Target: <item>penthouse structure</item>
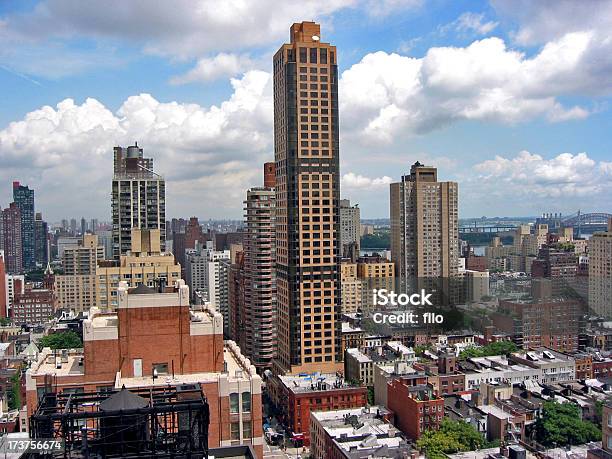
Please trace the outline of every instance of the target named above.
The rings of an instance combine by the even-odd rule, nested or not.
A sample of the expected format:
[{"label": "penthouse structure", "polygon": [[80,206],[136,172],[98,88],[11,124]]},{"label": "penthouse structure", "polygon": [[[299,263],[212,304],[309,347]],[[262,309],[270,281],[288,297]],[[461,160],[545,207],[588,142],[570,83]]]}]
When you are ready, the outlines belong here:
[{"label": "penthouse structure", "polygon": [[181,267],[175,263],[174,256],[170,253],[161,252],[160,230],[142,230],[134,228],[131,232],[130,241],[131,249],[126,255],[121,255],[118,262],[114,261],[99,262],[96,271],[96,299],[98,307],[104,310],[118,308],[118,290],[120,282],[124,282],[130,287],[136,287],[141,284],[152,288],[157,284],[172,285],[181,278]]},{"label": "penthouse structure", "polygon": [[210,447],[251,444],[260,458],[263,453],[261,390],[261,380],[254,368],[232,341],[223,342],[223,317],[211,307],[193,311],[189,306],[189,288],[180,280],[172,287],[152,289],[144,285],[131,289],[123,281],[118,288],[118,306],[116,312],[103,312],[97,308],[92,308],[88,319],[84,322],[82,350],[65,350],[60,355],[47,348],[42,351],[26,373],[26,395],[28,415],[32,415],[37,409],[40,398],[45,393],[65,394],[71,392],[118,391],[122,388],[135,391],[196,385],[207,400],[210,408],[208,439]]}]

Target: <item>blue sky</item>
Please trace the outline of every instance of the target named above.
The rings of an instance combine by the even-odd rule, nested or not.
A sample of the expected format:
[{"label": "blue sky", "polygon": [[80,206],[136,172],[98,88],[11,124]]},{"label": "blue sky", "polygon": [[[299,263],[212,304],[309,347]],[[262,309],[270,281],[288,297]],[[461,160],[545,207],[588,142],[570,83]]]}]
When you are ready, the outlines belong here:
[{"label": "blue sky", "polygon": [[363,218],[388,217],[388,183],[397,180],[416,160],[437,166],[441,178],[460,182],[460,216],[501,215],[535,215],[543,212],[612,211],[612,158],[609,139],[612,121],[609,106],[612,75],[612,1],[593,1],[587,12],[582,2],[510,0],[477,1],[407,0],[313,0],[292,5],[271,0],[245,1],[180,0],[176,2],[44,0],[0,3],[0,182],[0,205],[8,205],[11,180],[18,179],[37,189],[37,206],[52,222],[71,215],[108,219],[112,145],[139,141],[168,180],[168,216],[240,217],[245,189],[261,183],[260,163],[273,158],[270,56],[287,38],[291,22],[310,19],[322,23],[322,39],[338,46],[340,73],[341,170],[343,196],[361,204]]}]

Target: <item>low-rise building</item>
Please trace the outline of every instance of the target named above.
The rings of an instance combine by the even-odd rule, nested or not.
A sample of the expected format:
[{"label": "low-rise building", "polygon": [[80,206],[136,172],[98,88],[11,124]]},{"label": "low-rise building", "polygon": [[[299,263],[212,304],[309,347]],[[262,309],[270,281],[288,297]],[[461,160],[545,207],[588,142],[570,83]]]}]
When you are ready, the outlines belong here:
[{"label": "low-rise building", "polygon": [[383,458],[408,457],[411,449],[401,434],[392,424],[392,414],[383,407],[373,406],[372,407],[322,412],[312,412],[310,426],[310,452],[313,459]]},{"label": "low-rise building", "polygon": [[444,399],[436,394],[430,385],[409,385],[402,379],[396,379],[388,382],[388,407],[394,414],[396,426],[412,440],[418,440],[426,430],[437,430],[441,422],[444,415]]},{"label": "low-rise building", "polygon": [[326,411],[364,407],[367,403],[367,388],[363,386],[357,386],[349,383],[338,374],[326,374],[316,373],[314,374],[288,375],[276,377],[275,385],[278,385],[277,403],[282,413],[282,420],[292,434],[292,439],[307,446],[310,441],[310,434],[309,427],[311,411]]},{"label": "low-rise building", "polygon": [[509,361],[542,371],[537,382],[544,384],[567,381],[572,381],[576,379],[575,364],[575,360],[571,357],[549,349],[543,348],[539,348],[530,351],[514,353],[509,355]]},{"label": "low-rise building", "polygon": [[208,401],[210,412],[208,439],[210,447],[248,444],[253,446],[259,457],[263,454],[261,387],[262,383],[255,369],[232,341],[223,342],[223,317],[213,308],[189,309],[189,288],[180,280],[173,286],[155,290],[143,285],[130,289],[124,281],[117,288],[117,312],[104,312],[97,308],[92,308],[83,328],[83,349],[64,350],[60,354],[48,348],[43,349],[26,373],[26,396],[28,416],[35,412],[42,396],[46,393],[105,391],[118,392],[121,388],[139,390],[146,388],[155,390],[169,386],[173,388],[186,384],[198,386]]},{"label": "low-rise building", "polygon": [[12,319],[15,324],[40,325],[50,320],[54,313],[56,308],[55,296],[53,291],[49,289],[34,288],[34,287],[27,285],[23,293],[15,294],[11,311],[12,315]]}]

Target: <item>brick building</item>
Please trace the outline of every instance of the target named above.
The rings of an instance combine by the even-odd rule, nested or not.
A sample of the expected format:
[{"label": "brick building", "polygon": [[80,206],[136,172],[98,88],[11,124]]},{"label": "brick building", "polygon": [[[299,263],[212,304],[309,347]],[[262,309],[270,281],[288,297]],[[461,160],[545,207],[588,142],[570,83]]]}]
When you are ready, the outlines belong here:
[{"label": "brick building", "polygon": [[436,394],[430,385],[409,385],[401,379],[396,379],[389,382],[387,386],[388,390],[388,408],[394,413],[396,426],[405,434],[413,440],[418,440],[424,431],[438,429],[444,415],[444,399]]},{"label": "brick building", "polygon": [[309,445],[310,441],[309,423],[311,411],[325,411],[364,407],[367,403],[367,388],[363,386],[355,386],[349,384],[337,374],[316,374],[304,374],[296,376],[280,376],[275,379],[277,387],[277,402],[283,414],[282,420],[292,433],[293,439],[297,442],[301,442],[305,445]]},{"label": "brick building", "polygon": [[15,294],[11,311],[12,319],[15,324],[20,324],[37,325],[47,322],[53,316],[56,306],[55,296],[53,290],[49,289],[32,288],[32,286],[26,285],[24,292]]},{"label": "brick building", "polygon": [[498,312],[491,315],[493,324],[499,330],[512,336],[515,343],[524,349],[545,347],[564,352],[576,351],[578,347],[578,338],[580,331],[580,320],[584,307],[580,301],[575,299],[561,299],[546,298],[538,300],[525,301],[519,300],[512,301],[500,300]]},{"label": "brick building", "polygon": [[189,288],[180,280],[172,287],[157,291],[143,285],[129,290],[124,282],[118,288],[118,307],[116,312],[102,312],[96,308],[91,309],[89,318],[84,322],[83,339],[83,352],[74,349],[55,356],[50,349],[44,349],[26,374],[26,393],[28,417],[35,411],[40,397],[46,392],[82,391],[101,391],[125,387],[129,389],[172,386],[184,384],[200,384],[210,407],[209,443],[210,447],[251,444],[260,456],[263,452],[261,392],[261,380],[254,368],[232,341],[223,342],[223,317],[213,309],[191,310],[189,306]]}]

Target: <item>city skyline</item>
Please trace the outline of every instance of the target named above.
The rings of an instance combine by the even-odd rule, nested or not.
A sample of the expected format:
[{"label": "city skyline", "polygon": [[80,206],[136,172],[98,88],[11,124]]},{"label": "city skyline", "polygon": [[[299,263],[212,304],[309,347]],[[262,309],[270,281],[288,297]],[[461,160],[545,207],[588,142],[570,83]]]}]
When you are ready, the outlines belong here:
[{"label": "city skyline", "polygon": [[[609,3],[596,2],[601,14],[586,18],[576,2],[564,1],[552,9],[527,2],[513,14],[507,1],[477,2],[337,2],[332,5],[316,2],[278,10],[278,22],[246,7],[222,18],[204,13],[192,19],[186,13],[194,4],[186,1],[172,10],[137,15],[136,7],[125,12],[138,34],[125,33],[122,20],[113,25],[96,21],[96,8],[65,8],[70,2],[41,1],[18,7],[0,6],[0,42],[6,45],[0,55],[0,84],[10,89],[0,110],[0,179],[6,182],[17,180],[39,191],[37,206],[51,222],[63,217],[67,195],[74,214],[100,218],[110,217],[105,191],[112,175],[108,167],[113,146],[139,142],[166,175],[168,217],[198,215],[204,218],[240,218],[244,191],[258,181],[259,165],[273,158],[271,56],[286,30],[278,25],[306,19],[322,22],[330,40],[346,50],[339,61],[340,134],[344,152],[340,163],[341,197],[359,204],[364,218],[387,218],[388,184],[399,179],[416,160],[437,167],[443,180],[457,181],[461,187],[459,218],[486,215],[537,215],[543,212],[573,213],[578,209],[608,211],[611,170],[606,143],[611,118],[607,108],[610,84],[608,71]],[[10,203],[10,190],[0,189],[0,204]],[[188,40],[179,39],[173,31],[182,25]],[[51,17],[60,27],[46,27]],[[63,65],[49,65],[51,56]],[[235,40],[223,39],[234,30]],[[252,15],[261,22],[249,22]]]}]

